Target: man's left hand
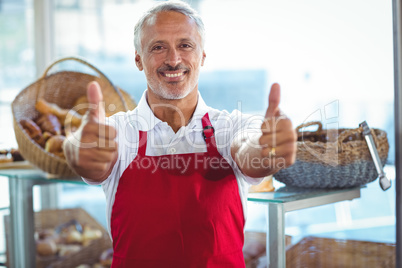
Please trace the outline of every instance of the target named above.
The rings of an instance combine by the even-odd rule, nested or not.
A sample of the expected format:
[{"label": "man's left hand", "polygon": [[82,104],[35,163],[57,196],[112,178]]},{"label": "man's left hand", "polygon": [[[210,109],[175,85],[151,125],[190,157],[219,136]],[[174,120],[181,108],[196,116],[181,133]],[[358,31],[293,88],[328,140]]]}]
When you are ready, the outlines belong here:
[{"label": "man's left hand", "polygon": [[269,97],[269,105],[266,112],[264,121],[261,126],[262,135],[259,139],[259,143],[261,147],[261,155],[263,158],[263,162],[264,166],[269,165],[274,173],[285,167],[289,166],[295,162],[296,152],[296,142],[297,136],[295,131],[293,128],[291,120],[284,115],[279,109],[280,97],[280,85],[276,83],[272,85]]},{"label": "man's left hand", "polygon": [[296,154],[296,142],[297,136],[292,124],[291,120],[281,113],[279,108],[280,98],[280,88],[279,84],[273,84],[269,96],[269,105],[265,115],[264,120],[261,126],[261,134],[254,133],[249,135],[239,135],[234,140],[231,146],[231,155],[243,173],[248,176],[254,178],[261,178],[275,173],[281,169],[289,166],[295,162]]}]

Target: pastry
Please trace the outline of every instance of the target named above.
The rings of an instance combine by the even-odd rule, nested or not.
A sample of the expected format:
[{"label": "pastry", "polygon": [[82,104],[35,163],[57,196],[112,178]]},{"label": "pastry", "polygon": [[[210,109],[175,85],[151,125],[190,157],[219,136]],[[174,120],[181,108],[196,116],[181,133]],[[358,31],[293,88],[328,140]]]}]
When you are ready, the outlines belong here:
[{"label": "pastry", "polygon": [[56,244],[53,240],[49,239],[44,239],[36,242],[36,245],[37,253],[42,256],[48,256],[55,255],[57,252],[57,246]]},{"label": "pastry", "polygon": [[42,132],[40,128],[35,122],[30,119],[21,119],[19,122],[20,124],[26,132],[31,139],[36,140],[40,138],[42,134]]},{"label": "pastry", "polygon": [[81,124],[82,116],[75,111],[70,109],[64,109],[60,108],[57,104],[51,103],[49,103],[43,99],[39,99],[36,104],[35,107],[41,114],[54,114],[64,126],[69,125],[71,125],[77,127]]},{"label": "pastry", "polygon": [[14,160],[10,157],[6,155],[2,155],[4,154],[0,155],[0,163],[8,163],[13,161]]},{"label": "pastry", "polygon": [[74,267],[77,268],[92,268],[91,265],[85,264],[81,264],[81,265]]},{"label": "pastry", "polygon": [[65,136],[61,135],[56,135],[51,137],[46,141],[45,148],[46,151],[62,158],[65,158],[63,151],[62,145],[65,139]]},{"label": "pastry", "polygon": [[81,265],[74,267],[77,268],[92,268],[91,265],[85,264],[81,264]]},{"label": "pastry", "polygon": [[18,149],[16,149],[12,148],[10,151],[10,153],[13,159],[13,161],[24,161],[24,159],[20,153]]},{"label": "pastry", "polygon": [[49,138],[53,136],[54,135],[48,132],[44,132],[41,137],[35,140],[42,148],[45,148],[46,142],[47,142]]},{"label": "pastry", "polygon": [[65,242],[68,244],[81,244],[83,240],[83,237],[81,233],[75,229],[69,229],[69,230],[65,238]]},{"label": "pastry", "polygon": [[52,114],[41,114],[39,118],[36,121],[37,124],[41,129],[44,133],[46,131],[54,135],[60,135],[61,133],[61,125],[56,115]]},{"label": "pastry", "polygon": [[84,226],[84,228],[82,236],[82,242],[83,246],[85,246],[89,245],[91,241],[98,239],[102,237],[102,232],[98,229],[92,229],[92,228],[88,226]]},{"label": "pastry", "polygon": [[77,252],[81,250],[82,246],[78,245],[73,245],[75,244],[70,245],[66,245],[62,244],[58,246],[59,254],[60,257],[64,257],[65,256],[70,255]]},{"label": "pastry", "polygon": [[105,266],[99,263],[95,263],[92,268],[108,268],[111,266]]}]

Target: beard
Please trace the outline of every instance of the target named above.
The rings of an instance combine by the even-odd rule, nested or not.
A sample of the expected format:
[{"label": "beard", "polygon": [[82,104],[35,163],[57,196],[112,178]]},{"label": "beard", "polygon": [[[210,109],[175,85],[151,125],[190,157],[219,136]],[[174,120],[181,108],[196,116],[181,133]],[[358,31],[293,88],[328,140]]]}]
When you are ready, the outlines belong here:
[{"label": "beard", "polygon": [[[163,99],[172,100],[176,100],[185,98],[194,88],[190,87],[180,90],[177,86],[173,91],[171,88],[167,88],[159,82],[157,86],[149,86],[150,90],[152,90],[155,94],[159,96]],[[176,82],[174,83],[169,83],[173,85],[175,84],[179,84]]]},{"label": "beard", "polygon": [[[172,100],[176,100],[185,98],[196,86],[196,83],[191,83],[184,88],[181,84],[182,82],[169,82],[169,86],[166,86],[166,82],[159,80],[155,79],[151,79],[148,83],[149,89],[153,91],[157,95],[163,99]],[[157,69],[158,73],[162,72],[171,71],[177,71],[181,70],[181,71],[185,72],[185,76],[189,74],[189,68],[182,64],[180,64],[175,67],[169,66],[170,65],[163,66]]]}]

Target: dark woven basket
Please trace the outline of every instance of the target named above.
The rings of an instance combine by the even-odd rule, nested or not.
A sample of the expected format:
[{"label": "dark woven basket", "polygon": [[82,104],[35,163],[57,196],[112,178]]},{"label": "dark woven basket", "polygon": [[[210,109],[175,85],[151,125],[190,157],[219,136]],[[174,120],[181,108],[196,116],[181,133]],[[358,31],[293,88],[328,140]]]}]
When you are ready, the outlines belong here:
[{"label": "dark woven basket", "polygon": [[[275,179],[286,184],[286,185],[307,188],[348,188],[363,185],[373,181],[378,177],[378,174],[371,156],[366,142],[362,134],[362,128],[350,129],[333,129],[323,130],[321,122],[310,122],[297,127],[298,138],[297,145],[297,154],[295,163],[291,166],[278,172],[274,175]],[[372,134],[383,166],[387,159],[389,148],[386,132],[378,129],[371,129]],[[317,131],[311,132],[301,132],[300,129],[312,125],[318,125]]]}]

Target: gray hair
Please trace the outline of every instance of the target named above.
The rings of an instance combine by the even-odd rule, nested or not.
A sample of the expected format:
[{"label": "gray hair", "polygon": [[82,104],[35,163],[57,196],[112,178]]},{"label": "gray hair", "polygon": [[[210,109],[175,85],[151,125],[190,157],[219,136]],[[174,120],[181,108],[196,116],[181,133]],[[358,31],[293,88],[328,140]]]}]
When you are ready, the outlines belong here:
[{"label": "gray hair", "polygon": [[204,46],[205,34],[205,30],[203,22],[201,18],[197,12],[188,4],[184,2],[180,1],[167,1],[156,5],[150,9],[141,17],[137,23],[134,28],[134,46],[138,53],[141,53],[141,33],[144,26],[148,19],[157,14],[161,12],[175,11],[181,13],[194,20],[197,26],[199,34],[200,34],[202,42],[202,46]]}]

